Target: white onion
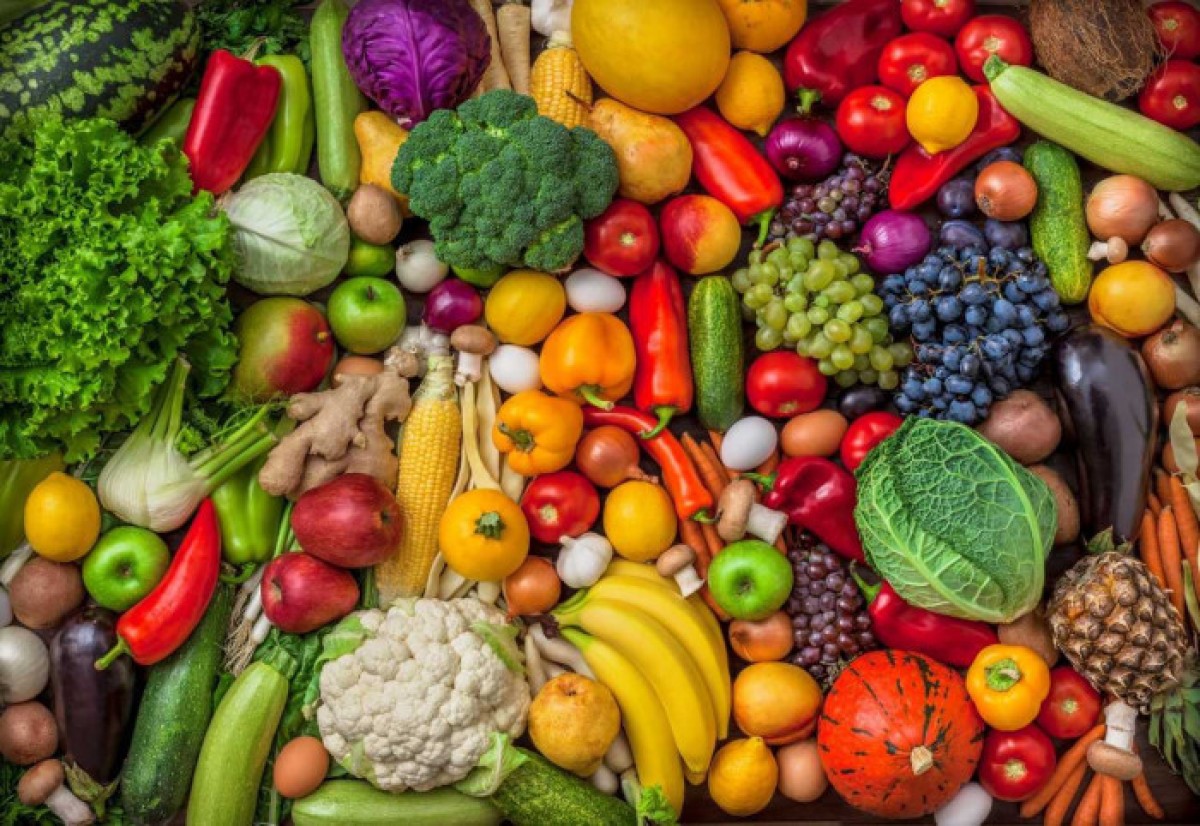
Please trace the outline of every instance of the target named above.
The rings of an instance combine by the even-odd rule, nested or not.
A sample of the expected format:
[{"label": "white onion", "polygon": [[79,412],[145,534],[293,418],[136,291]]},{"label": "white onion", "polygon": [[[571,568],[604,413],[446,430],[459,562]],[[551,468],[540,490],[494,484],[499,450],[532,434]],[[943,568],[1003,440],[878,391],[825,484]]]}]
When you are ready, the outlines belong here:
[{"label": "white onion", "polygon": [[426,293],[446,278],[449,272],[448,266],[437,259],[432,241],[422,239],[413,241],[397,249],[396,266],[396,277],[401,286],[411,292],[421,294]]},{"label": "white onion", "polygon": [[993,803],[991,796],[977,783],[971,782],[966,784],[940,809],[934,815],[934,820],[937,826],[981,826],[989,816]]},{"label": "white onion", "polygon": [[39,695],[47,684],[49,673],[49,659],[46,646],[36,634],[21,626],[11,625],[0,629],[0,699],[6,704],[25,702]]}]

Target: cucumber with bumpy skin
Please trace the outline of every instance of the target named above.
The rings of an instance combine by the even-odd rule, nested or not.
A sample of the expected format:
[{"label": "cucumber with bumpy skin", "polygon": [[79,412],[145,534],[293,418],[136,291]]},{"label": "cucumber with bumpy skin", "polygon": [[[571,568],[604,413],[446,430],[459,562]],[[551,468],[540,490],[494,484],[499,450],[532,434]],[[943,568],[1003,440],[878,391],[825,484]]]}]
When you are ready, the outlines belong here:
[{"label": "cucumber with bumpy skin", "polygon": [[1079,167],[1072,154],[1056,144],[1040,140],[1024,152],[1024,166],[1034,179],[1038,189],[1037,203],[1029,219],[1033,250],[1048,268],[1051,281],[1064,304],[1078,304],[1086,299],[1091,284],[1093,265],[1088,256],[1090,236],[1086,221]]},{"label": "cucumber with bumpy skin", "polygon": [[724,432],[742,415],[744,404],[744,348],[741,310],[738,297],[729,279],[723,276],[711,276],[701,279],[695,286],[688,302],[688,330],[695,387],[696,412],[701,423],[706,429]]}]

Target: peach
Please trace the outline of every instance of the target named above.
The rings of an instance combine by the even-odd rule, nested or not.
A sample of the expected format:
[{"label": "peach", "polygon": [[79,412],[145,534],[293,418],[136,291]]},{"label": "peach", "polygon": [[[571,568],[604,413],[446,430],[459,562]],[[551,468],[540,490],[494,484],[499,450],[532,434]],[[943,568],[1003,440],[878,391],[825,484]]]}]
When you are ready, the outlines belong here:
[{"label": "peach", "polygon": [[667,259],[675,267],[691,275],[701,275],[715,272],[729,265],[737,255],[742,239],[741,227],[734,214],[725,204],[707,195],[685,195],[673,199],[664,206],[660,217],[662,244]]},{"label": "peach", "polygon": [[1088,307],[1094,321],[1110,328],[1126,338],[1138,338],[1151,334],[1169,321],[1175,310],[1174,282],[1163,270],[1145,261],[1128,261],[1105,268],[1094,281],[1088,299]]},{"label": "peach", "polygon": [[750,665],[737,676],[732,687],[732,707],[734,718],[740,730],[750,736],[761,736],[769,745],[785,745],[811,736],[816,726],[822,699],[821,688],[807,671],[793,664],[778,662],[759,662]]}]

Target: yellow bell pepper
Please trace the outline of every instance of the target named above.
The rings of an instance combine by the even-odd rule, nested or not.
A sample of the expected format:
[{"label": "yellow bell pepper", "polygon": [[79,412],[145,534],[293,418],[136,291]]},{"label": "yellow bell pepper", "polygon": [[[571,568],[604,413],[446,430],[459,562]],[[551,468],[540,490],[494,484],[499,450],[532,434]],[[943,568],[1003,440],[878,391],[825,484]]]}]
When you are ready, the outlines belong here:
[{"label": "yellow bell pepper", "polygon": [[547,395],[537,390],[527,390],[512,396],[500,407],[492,432],[493,445],[507,457],[508,467],[522,476],[529,477],[561,470],[571,463],[583,428],[583,416],[579,406],[571,401]]},{"label": "yellow bell pepper", "polygon": [[609,409],[630,391],[633,381],[636,357],[633,339],[627,326],[613,314],[586,312],[571,317],[562,322],[543,343],[540,359],[540,372],[544,386],[556,394],[592,404],[603,409]]},{"label": "yellow bell pepper", "polygon": [[1033,723],[1050,689],[1050,670],[1044,658],[1026,646],[997,644],[984,648],[973,661],[966,676],[967,691],[984,721],[993,728],[1004,731],[1015,731]]},{"label": "yellow bell pepper", "polygon": [[502,343],[529,347],[543,341],[561,321],[566,308],[566,295],[561,281],[551,274],[525,269],[517,269],[503,276],[489,291],[485,305],[485,318],[487,325]]},{"label": "yellow bell pepper", "polygon": [[528,522],[518,504],[500,491],[480,488],[462,493],[451,501],[440,519],[438,535],[440,550],[445,561],[455,572],[468,579],[489,582],[502,580],[520,567],[528,553],[530,541]]},{"label": "yellow bell pepper", "polygon": [[410,133],[381,111],[368,111],[358,115],[354,122],[354,132],[362,157],[360,176],[360,185],[372,184],[382,187],[398,198],[405,216],[410,215],[407,198],[395,190],[391,182],[391,173],[394,162],[401,146],[408,138]]},{"label": "yellow bell pepper", "polygon": [[906,110],[906,121],[908,130],[916,142],[931,155],[951,149],[964,142],[974,129],[978,118],[979,108],[978,98],[969,85],[958,76],[939,76],[927,80],[917,87],[909,99]]}]

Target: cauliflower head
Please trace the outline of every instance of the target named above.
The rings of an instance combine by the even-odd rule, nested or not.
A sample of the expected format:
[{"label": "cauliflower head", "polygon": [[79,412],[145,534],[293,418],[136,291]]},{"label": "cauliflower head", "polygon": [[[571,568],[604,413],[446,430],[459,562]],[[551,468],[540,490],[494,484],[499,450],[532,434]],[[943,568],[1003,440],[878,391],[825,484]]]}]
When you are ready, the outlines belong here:
[{"label": "cauliflower head", "polygon": [[333,757],[351,773],[388,792],[422,791],[455,783],[467,775],[488,748],[495,731],[517,738],[524,730],[531,697],[505,615],[499,609],[470,598],[452,600],[418,599],[399,600],[388,610],[361,611],[350,618],[362,628],[362,643],[352,652],[326,662],[319,679],[320,697],[317,718],[322,740]]}]

